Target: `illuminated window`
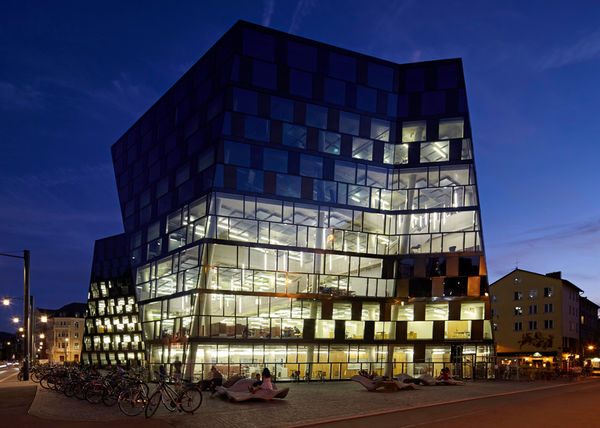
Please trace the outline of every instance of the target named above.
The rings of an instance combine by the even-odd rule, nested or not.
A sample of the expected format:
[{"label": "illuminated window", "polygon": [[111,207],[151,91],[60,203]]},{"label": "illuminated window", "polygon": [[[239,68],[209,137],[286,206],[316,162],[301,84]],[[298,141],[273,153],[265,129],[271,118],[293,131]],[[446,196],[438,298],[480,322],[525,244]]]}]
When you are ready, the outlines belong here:
[{"label": "illuminated window", "polygon": [[521,306],[518,306],[514,307],[514,314],[515,316],[519,316],[523,314],[523,310]]},{"label": "illuminated window", "polygon": [[333,305],[333,312],[332,317],[333,319],[348,320],[352,320],[352,304],[344,302],[335,302]]},{"label": "illuminated window", "polygon": [[428,340],[432,339],[433,335],[433,321],[408,321],[407,324],[407,340]]},{"label": "illuminated window", "polygon": [[397,312],[396,319],[398,321],[413,321],[414,319],[414,305],[410,304],[406,304],[404,305],[396,305]]},{"label": "illuminated window", "polygon": [[380,318],[380,303],[372,303],[364,302],[362,305],[362,310],[361,319],[364,321],[370,320],[374,321],[378,321]]},{"label": "illuminated window", "polygon": [[353,340],[360,339],[364,339],[364,322],[360,321],[345,321],[345,338]]},{"label": "illuminated window", "polygon": [[426,140],[426,121],[418,121],[416,122],[404,122],[402,126],[402,142],[417,142]]},{"label": "illuminated window", "polygon": [[471,335],[471,321],[446,321],[445,326],[445,339],[470,339]]},{"label": "illuminated window", "polygon": [[447,139],[464,138],[464,119],[460,118],[455,118],[453,119],[441,119],[439,123],[439,139]]},{"label": "illuminated window", "polygon": [[315,339],[333,339],[335,335],[335,320],[316,320],[315,335]]},{"label": "illuminated window", "polygon": [[461,311],[460,320],[483,320],[485,311],[485,303],[480,301],[481,302],[469,302],[461,303]]},{"label": "illuminated window", "polygon": [[425,320],[448,320],[449,312],[449,305],[446,303],[442,303],[440,304],[427,304],[425,312]]},{"label": "illuminated window", "polygon": [[384,322],[377,321],[375,324],[375,340],[394,340],[396,335],[396,323],[388,321]]},{"label": "illuminated window", "polygon": [[440,141],[441,142],[421,143],[420,146],[420,163],[443,162],[448,161],[450,157],[449,143]]}]

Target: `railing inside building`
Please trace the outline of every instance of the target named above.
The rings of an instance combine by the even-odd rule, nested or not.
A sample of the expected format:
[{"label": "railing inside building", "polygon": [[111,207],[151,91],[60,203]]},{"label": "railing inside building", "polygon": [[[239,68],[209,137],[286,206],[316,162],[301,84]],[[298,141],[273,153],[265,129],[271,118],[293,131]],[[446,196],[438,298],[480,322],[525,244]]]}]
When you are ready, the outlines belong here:
[{"label": "railing inside building", "polygon": [[[233,376],[252,377],[262,372],[263,368],[268,367],[276,381],[327,381],[346,380],[362,371],[381,376],[386,374],[386,363],[380,363],[272,363],[258,364],[254,363],[226,364],[206,364],[195,364],[191,367],[186,368],[187,372],[184,376],[190,378],[189,373],[191,372],[191,381],[197,381],[210,378],[210,371],[214,365],[225,378]],[[465,379],[494,379],[494,364],[491,360],[477,363],[469,362],[455,363],[439,362],[417,363],[393,363],[392,377],[403,373],[416,377],[426,374],[438,376],[443,368],[448,367],[454,377]],[[150,364],[151,373],[158,369],[159,364]]]}]

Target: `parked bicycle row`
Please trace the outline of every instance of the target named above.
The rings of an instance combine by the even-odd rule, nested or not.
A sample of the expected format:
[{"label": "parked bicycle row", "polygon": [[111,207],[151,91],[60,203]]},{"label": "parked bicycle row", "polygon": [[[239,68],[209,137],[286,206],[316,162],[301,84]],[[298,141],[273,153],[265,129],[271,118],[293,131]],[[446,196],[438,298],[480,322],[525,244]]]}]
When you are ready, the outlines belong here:
[{"label": "parked bicycle row", "polygon": [[54,367],[41,365],[31,368],[31,379],[35,382],[39,382],[42,388],[62,393],[67,397],[74,397],[80,400],[85,400],[91,404],[98,404],[102,402],[105,406],[118,406],[122,413],[129,416],[135,416],[144,412],[146,417],[152,417],[162,402],[166,409],[172,412],[179,410],[188,413],[192,413],[198,409],[202,402],[202,395],[200,387],[196,384],[183,384],[181,380],[168,378],[164,369],[155,373],[159,383],[146,383],[147,374],[143,372],[125,371],[120,365],[105,373],[101,373],[93,367],[86,368],[77,366],[73,367],[60,366]]}]

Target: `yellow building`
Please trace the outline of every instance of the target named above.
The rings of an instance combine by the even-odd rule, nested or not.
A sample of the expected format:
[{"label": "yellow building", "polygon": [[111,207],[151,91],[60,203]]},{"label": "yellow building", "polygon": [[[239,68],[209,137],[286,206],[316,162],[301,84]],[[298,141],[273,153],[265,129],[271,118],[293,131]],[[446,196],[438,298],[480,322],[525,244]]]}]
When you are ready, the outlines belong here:
[{"label": "yellow building", "polygon": [[72,362],[79,362],[81,358],[84,327],[85,313],[87,305],[82,303],[71,303],[55,311],[51,320],[51,330],[49,333],[51,340],[48,344],[51,348],[48,354],[49,362],[53,363]]},{"label": "yellow building", "polygon": [[560,271],[544,275],[519,269],[516,269],[490,285],[492,314],[498,355],[499,359],[525,361],[533,365],[544,365],[544,363],[561,361],[565,367],[578,358],[579,342],[579,301],[582,290],[569,281],[562,279]]}]

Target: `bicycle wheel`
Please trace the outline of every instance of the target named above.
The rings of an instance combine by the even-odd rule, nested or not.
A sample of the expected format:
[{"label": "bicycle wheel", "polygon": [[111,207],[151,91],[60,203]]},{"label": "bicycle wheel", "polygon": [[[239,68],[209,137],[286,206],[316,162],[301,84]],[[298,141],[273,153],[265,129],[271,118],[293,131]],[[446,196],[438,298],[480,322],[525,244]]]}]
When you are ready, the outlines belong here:
[{"label": "bicycle wheel", "polygon": [[40,386],[45,389],[50,389],[49,380],[49,376],[47,375],[43,377],[42,377],[40,381]]},{"label": "bicycle wheel", "polygon": [[104,389],[102,397],[102,401],[104,405],[109,407],[114,405],[117,403],[118,397],[114,389],[109,387]]},{"label": "bicycle wheel", "polygon": [[73,397],[75,393],[75,383],[73,382],[67,382],[63,390],[63,393],[68,397]]},{"label": "bicycle wheel", "polygon": [[36,371],[35,371],[30,374],[30,381],[31,379],[34,383],[38,383],[40,380],[40,376],[38,372]]},{"label": "bicycle wheel", "polygon": [[148,418],[152,417],[155,413],[161,402],[162,393],[161,390],[157,390],[150,398],[147,402],[145,408],[145,417]]},{"label": "bicycle wheel", "polygon": [[99,404],[102,399],[104,389],[102,385],[91,385],[87,390],[85,394],[85,399],[92,404]]},{"label": "bicycle wheel", "polygon": [[185,388],[181,394],[179,398],[180,405],[182,410],[187,413],[192,413],[198,409],[202,403],[202,394],[200,390],[201,389],[196,386]]},{"label": "bicycle wheel", "polygon": [[174,393],[165,391],[166,392],[162,394],[162,401],[165,408],[170,412],[175,412],[177,409],[177,404],[175,400],[171,398],[171,394],[176,398]]},{"label": "bicycle wheel", "polygon": [[84,400],[85,398],[85,394],[86,390],[85,388],[86,386],[87,385],[82,382],[78,382],[75,386],[75,397],[80,400]]},{"label": "bicycle wheel", "polygon": [[119,397],[118,402],[118,407],[125,415],[130,416],[136,416],[140,414],[144,409],[146,404],[146,400],[143,393],[137,388],[131,388],[122,392]]}]

